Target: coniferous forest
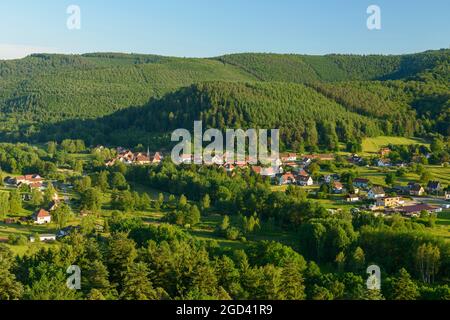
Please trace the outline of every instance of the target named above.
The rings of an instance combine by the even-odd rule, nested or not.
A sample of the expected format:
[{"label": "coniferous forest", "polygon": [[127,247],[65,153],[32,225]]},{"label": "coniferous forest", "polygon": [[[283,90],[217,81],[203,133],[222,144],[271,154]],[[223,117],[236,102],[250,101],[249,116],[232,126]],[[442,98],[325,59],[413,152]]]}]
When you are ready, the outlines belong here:
[{"label": "coniferous forest", "polygon": [[316,56],[262,54],[238,54],[209,59],[192,59],[172,58],[149,55],[89,54],[74,56],[40,54],[17,60],[0,62],[0,110],[1,114],[0,133],[3,140],[39,142],[81,137],[89,144],[112,142],[131,146],[151,140],[159,141],[161,135],[178,125],[195,119],[202,119],[211,126],[226,127],[249,126],[278,126],[282,129],[286,145],[294,148],[304,140],[304,144],[317,145],[311,137],[319,127],[319,140],[338,140],[343,142],[361,137],[378,136],[382,131],[385,135],[410,136],[449,135],[449,50],[443,50],[400,56],[368,56],[338,55]]}]

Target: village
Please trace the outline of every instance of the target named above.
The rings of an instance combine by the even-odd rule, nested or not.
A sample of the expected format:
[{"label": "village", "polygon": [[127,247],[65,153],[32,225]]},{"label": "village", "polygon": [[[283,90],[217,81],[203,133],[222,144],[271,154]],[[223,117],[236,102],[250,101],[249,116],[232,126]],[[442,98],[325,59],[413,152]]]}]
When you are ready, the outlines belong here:
[{"label": "village", "polygon": [[[209,166],[215,165],[223,169],[230,174],[236,174],[238,169],[251,168],[252,172],[270,180],[273,185],[283,186],[292,185],[307,187],[308,192],[315,194],[322,185],[328,185],[331,195],[339,195],[343,203],[353,204],[356,210],[365,210],[385,215],[400,214],[406,217],[418,217],[424,213],[432,214],[450,208],[450,205],[442,201],[450,201],[450,191],[444,191],[445,187],[438,181],[429,180],[425,185],[415,182],[410,182],[405,186],[393,186],[388,188],[374,184],[368,178],[356,177],[351,181],[341,182],[341,176],[337,173],[323,174],[312,172],[310,165],[316,162],[332,162],[336,159],[334,154],[315,154],[299,155],[295,153],[284,153],[275,161],[273,166],[251,165],[256,161],[248,156],[245,161],[227,162],[227,155],[216,155],[208,162],[204,164]],[[161,151],[151,155],[149,151],[145,154],[141,152],[136,153],[122,148],[117,148],[117,157],[107,162],[105,166],[111,166],[118,162],[130,165],[158,165],[164,158]],[[387,157],[391,151],[389,147],[384,147],[379,150],[377,158],[372,160],[374,168],[403,168],[409,165],[403,162],[393,163]],[[367,161],[356,154],[351,154],[346,160],[350,163],[356,165],[362,165]],[[195,158],[189,154],[181,154],[182,164],[191,164]]]},{"label": "village", "polygon": [[[285,190],[288,185],[297,186],[304,189],[308,196],[317,199],[333,199],[333,205],[327,209],[333,212],[342,210],[343,207],[350,208],[351,212],[370,211],[378,215],[390,215],[399,214],[405,217],[419,217],[424,214],[436,214],[450,208],[450,193],[441,182],[433,180],[427,181],[426,185],[411,180],[405,185],[382,186],[372,182],[368,177],[358,176],[347,177],[342,170],[320,170],[319,164],[333,164],[336,160],[336,154],[309,154],[299,155],[295,153],[283,153],[273,166],[251,165],[256,162],[247,156],[245,161],[231,163],[227,161],[227,157],[216,155],[210,162],[203,164],[209,166],[216,166],[224,170],[231,176],[239,174],[239,170],[249,169],[255,174],[269,180],[275,190]],[[111,167],[119,163],[129,166],[148,166],[161,164],[164,159],[163,152],[134,152],[128,149],[118,147],[114,158],[105,161],[105,167]],[[8,218],[3,219],[5,224],[19,223],[31,223],[37,225],[44,225],[52,223],[52,212],[62,203],[70,205],[69,196],[58,194],[55,189],[51,204],[47,207],[39,208],[32,215],[18,219]],[[377,159],[371,159],[372,165],[367,164],[367,160],[354,153],[344,158],[349,165],[358,168],[380,170],[403,168],[409,165],[404,163],[392,163],[387,157],[390,151],[389,147],[380,148]],[[36,190],[43,193],[50,187],[58,186],[58,181],[47,181],[37,173],[13,177],[5,177],[4,182],[9,188]],[[57,234],[40,234],[41,241],[53,241],[68,234],[74,227],[59,229]],[[181,155],[183,164],[188,165],[194,161],[192,155]],[[74,186],[68,185],[61,186],[60,190],[66,191]],[[30,200],[30,193],[23,193],[23,200]],[[35,241],[35,236],[30,236],[29,241]]]}]

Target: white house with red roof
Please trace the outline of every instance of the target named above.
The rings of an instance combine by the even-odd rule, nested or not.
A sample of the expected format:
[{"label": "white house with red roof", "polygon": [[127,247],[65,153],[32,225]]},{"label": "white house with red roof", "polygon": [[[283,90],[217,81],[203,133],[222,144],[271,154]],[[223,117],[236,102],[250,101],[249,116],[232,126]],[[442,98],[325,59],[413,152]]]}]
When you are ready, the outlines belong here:
[{"label": "white house with red roof", "polygon": [[35,223],[40,225],[44,224],[51,223],[51,214],[47,211],[43,209],[41,209],[34,213],[32,217],[34,222]]}]

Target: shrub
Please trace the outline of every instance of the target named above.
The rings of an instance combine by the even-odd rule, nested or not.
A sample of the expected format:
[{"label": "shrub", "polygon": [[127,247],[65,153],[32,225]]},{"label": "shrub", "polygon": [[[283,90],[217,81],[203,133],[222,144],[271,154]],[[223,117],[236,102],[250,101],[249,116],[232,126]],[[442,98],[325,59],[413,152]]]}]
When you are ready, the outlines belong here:
[{"label": "shrub", "polygon": [[226,230],[226,238],[229,240],[237,240],[239,238],[240,234],[240,230],[234,227],[231,227]]}]

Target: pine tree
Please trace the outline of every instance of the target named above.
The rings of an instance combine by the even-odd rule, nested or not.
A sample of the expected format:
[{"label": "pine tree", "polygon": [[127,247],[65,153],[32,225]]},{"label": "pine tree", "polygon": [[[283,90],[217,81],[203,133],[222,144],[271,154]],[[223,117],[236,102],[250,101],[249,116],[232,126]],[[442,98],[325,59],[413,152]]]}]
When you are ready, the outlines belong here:
[{"label": "pine tree", "polygon": [[179,210],[180,209],[184,208],[187,204],[187,200],[186,196],[182,194],[179,199],[178,206]]},{"label": "pine tree", "polygon": [[403,267],[399,272],[398,276],[392,280],[392,287],[391,291],[392,299],[397,300],[414,300],[418,298],[419,294],[418,287],[411,278],[410,274]]},{"label": "pine tree", "polygon": [[220,228],[221,231],[226,231],[230,226],[230,220],[228,215],[225,215],[223,218],[219,228]]},{"label": "pine tree", "polygon": [[0,244],[0,300],[12,300],[21,299],[23,292],[23,287],[21,283],[17,281],[15,275],[11,271],[14,259],[14,255],[9,248],[2,244]]},{"label": "pine tree", "polygon": [[301,274],[297,264],[293,260],[289,261],[283,266],[282,277],[281,292],[282,290],[283,299],[288,300],[302,300],[306,298],[305,291],[304,280],[302,274]]},{"label": "pine tree", "polygon": [[133,263],[129,266],[123,281],[123,287],[120,296],[121,299],[126,300],[151,300],[156,298],[156,293],[149,279],[149,271],[145,263],[140,262],[138,263]]},{"label": "pine tree", "polygon": [[210,197],[207,193],[202,199],[201,204],[202,211],[205,212],[210,208]]},{"label": "pine tree", "polygon": [[350,264],[353,271],[357,272],[361,272],[363,269],[365,265],[365,255],[363,250],[361,247],[357,247],[353,253],[351,257]]},{"label": "pine tree", "polygon": [[140,206],[141,210],[149,210],[151,206],[151,200],[150,196],[146,193],[143,193],[140,200]]},{"label": "pine tree", "polygon": [[109,189],[109,185],[108,181],[109,177],[109,173],[106,171],[102,171],[98,174],[97,178],[96,185],[98,188],[104,192],[108,190]]}]

